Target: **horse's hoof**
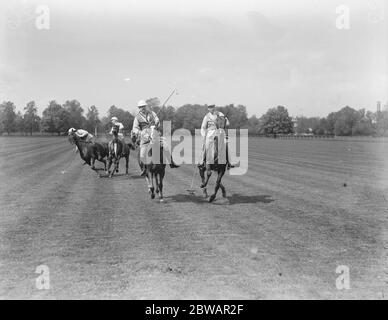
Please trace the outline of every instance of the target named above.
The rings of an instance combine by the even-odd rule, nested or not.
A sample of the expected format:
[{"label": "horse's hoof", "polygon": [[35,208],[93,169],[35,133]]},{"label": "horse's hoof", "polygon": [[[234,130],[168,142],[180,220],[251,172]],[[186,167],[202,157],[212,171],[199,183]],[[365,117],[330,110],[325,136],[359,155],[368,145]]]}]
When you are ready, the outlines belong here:
[{"label": "horse's hoof", "polygon": [[204,198],[207,198],[208,196],[207,190],[205,189],[203,189],[203,192]]},{"label": "horse's hoof", "polygon": [[226,192],[223,192],[222,195],[223,198],[226,198],[227,196]]},{"label": "horse's hoof", "polygon": [[155,199],[155,194],[151,194],[151,199]]},{"label": "horse's hoof", "polygon": [[164,199],[160,199],[160,202],[163,203],[164,201]]},{"label": "horse's hoof", "polygon": [[209,199],[209,203],[210,203],[214,201],[216,196],[214,195],[212,195]]}]

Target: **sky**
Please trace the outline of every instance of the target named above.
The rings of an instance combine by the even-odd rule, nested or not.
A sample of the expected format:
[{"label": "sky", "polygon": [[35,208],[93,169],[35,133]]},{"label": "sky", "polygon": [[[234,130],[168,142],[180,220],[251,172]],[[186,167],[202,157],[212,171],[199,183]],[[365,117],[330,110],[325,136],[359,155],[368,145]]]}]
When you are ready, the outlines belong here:
[{"label": "sky", "polygon": [[[138,100],[158,97],[163,101],[175,87],[178,93],[168,103],[176,107],[189,103],[225,105],[230,103],[246,105],[249,115],[261,116],[268,108],[283,105],[287,107],[291,115],[324,116],[347,105],[357,109],[364,108],[374,111],[378,100],[388,104],[388,31],[388,7],[385,0],[260,0],[112,0],[108,1],[90,0],[0,0],[0,101],[11,100],[20,111],[28,101],[35,100],[41,113],[51,99],[63,104],[66,100],[77,99],[85,109],[91,105],[96,105],[103,116],[112,104],[134,113]],[[41,4],[47,5],[50,15],[49,30],[37,30],[35,23],[40,14],[34,11]],[[341,5],[349,6],[349,29],[337,29],[336,22],[339,15],[335,9]]]}]

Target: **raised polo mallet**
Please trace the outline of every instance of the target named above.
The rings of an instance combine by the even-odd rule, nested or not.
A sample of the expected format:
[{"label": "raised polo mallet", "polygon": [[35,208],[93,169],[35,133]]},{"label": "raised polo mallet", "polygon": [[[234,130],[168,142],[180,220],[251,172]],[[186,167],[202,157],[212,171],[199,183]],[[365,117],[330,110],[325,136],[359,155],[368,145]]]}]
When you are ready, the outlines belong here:
[{"label": "raised polo mallet", "polygon": [[164,107],[174,94],[178,95],[178,93],[176,89],[175,88],[164,102],[161,107],[160,107],[158,112],[157,115],[158,117],[160,113],[163,107]]},{"label": "raised polo mallet", "polygon": [[162,105],[163,108],[174,94],[178,94],[177,90],[175,88],[164,102]]}]

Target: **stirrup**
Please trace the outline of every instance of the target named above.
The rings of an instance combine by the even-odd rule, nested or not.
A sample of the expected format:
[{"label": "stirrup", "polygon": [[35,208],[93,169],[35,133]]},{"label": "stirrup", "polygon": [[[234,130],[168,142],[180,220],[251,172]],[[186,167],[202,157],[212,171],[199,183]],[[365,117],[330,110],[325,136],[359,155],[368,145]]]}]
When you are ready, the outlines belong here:
[{"label": "stirrup", "polygon": [[227,170],[230,170],[231,168],[235,168],[235,165],[233,165],[229,163],[227,165]]}]

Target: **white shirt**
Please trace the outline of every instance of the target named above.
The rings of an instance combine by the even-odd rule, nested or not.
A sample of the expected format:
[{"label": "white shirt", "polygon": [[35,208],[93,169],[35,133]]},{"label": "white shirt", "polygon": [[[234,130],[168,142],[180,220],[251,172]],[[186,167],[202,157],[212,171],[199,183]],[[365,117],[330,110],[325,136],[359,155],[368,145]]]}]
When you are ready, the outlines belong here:
[{"label": "white shirt", "polygon": [[78,129],[75,133],[77,136],[81,138],[85,137],[89,135],[92,137],[94,136],[90,134],[89,133],[89,132],[85,130],[81,129]]},{"label": "white shirt", "polygon": [[[217,118],[220,117],[225,117],[223,113],[217,111],[212,114],[209,112],[206,114],[203,120],[201,127],[201,133],[202,137],[208,136],[206,137],[208,137],[213,135],[217,129],[216,122]],[[230,124],[228,119],[226,119],[226,125],[229,126]]]},{"label": "white shirt", "polygon": [[[152,111],[151,111],[146,114],[139,112],[136,116],[133,123],[133,127],[132,132],[136,134],[137,134],[142,131],[141,127],[141,122],[142,124],[142,125],[149,124],[153,121],[155,126],[158,126],[160,121],[156,113]],[[139,123],[139,117],[140,117],[140,121]]]}]

